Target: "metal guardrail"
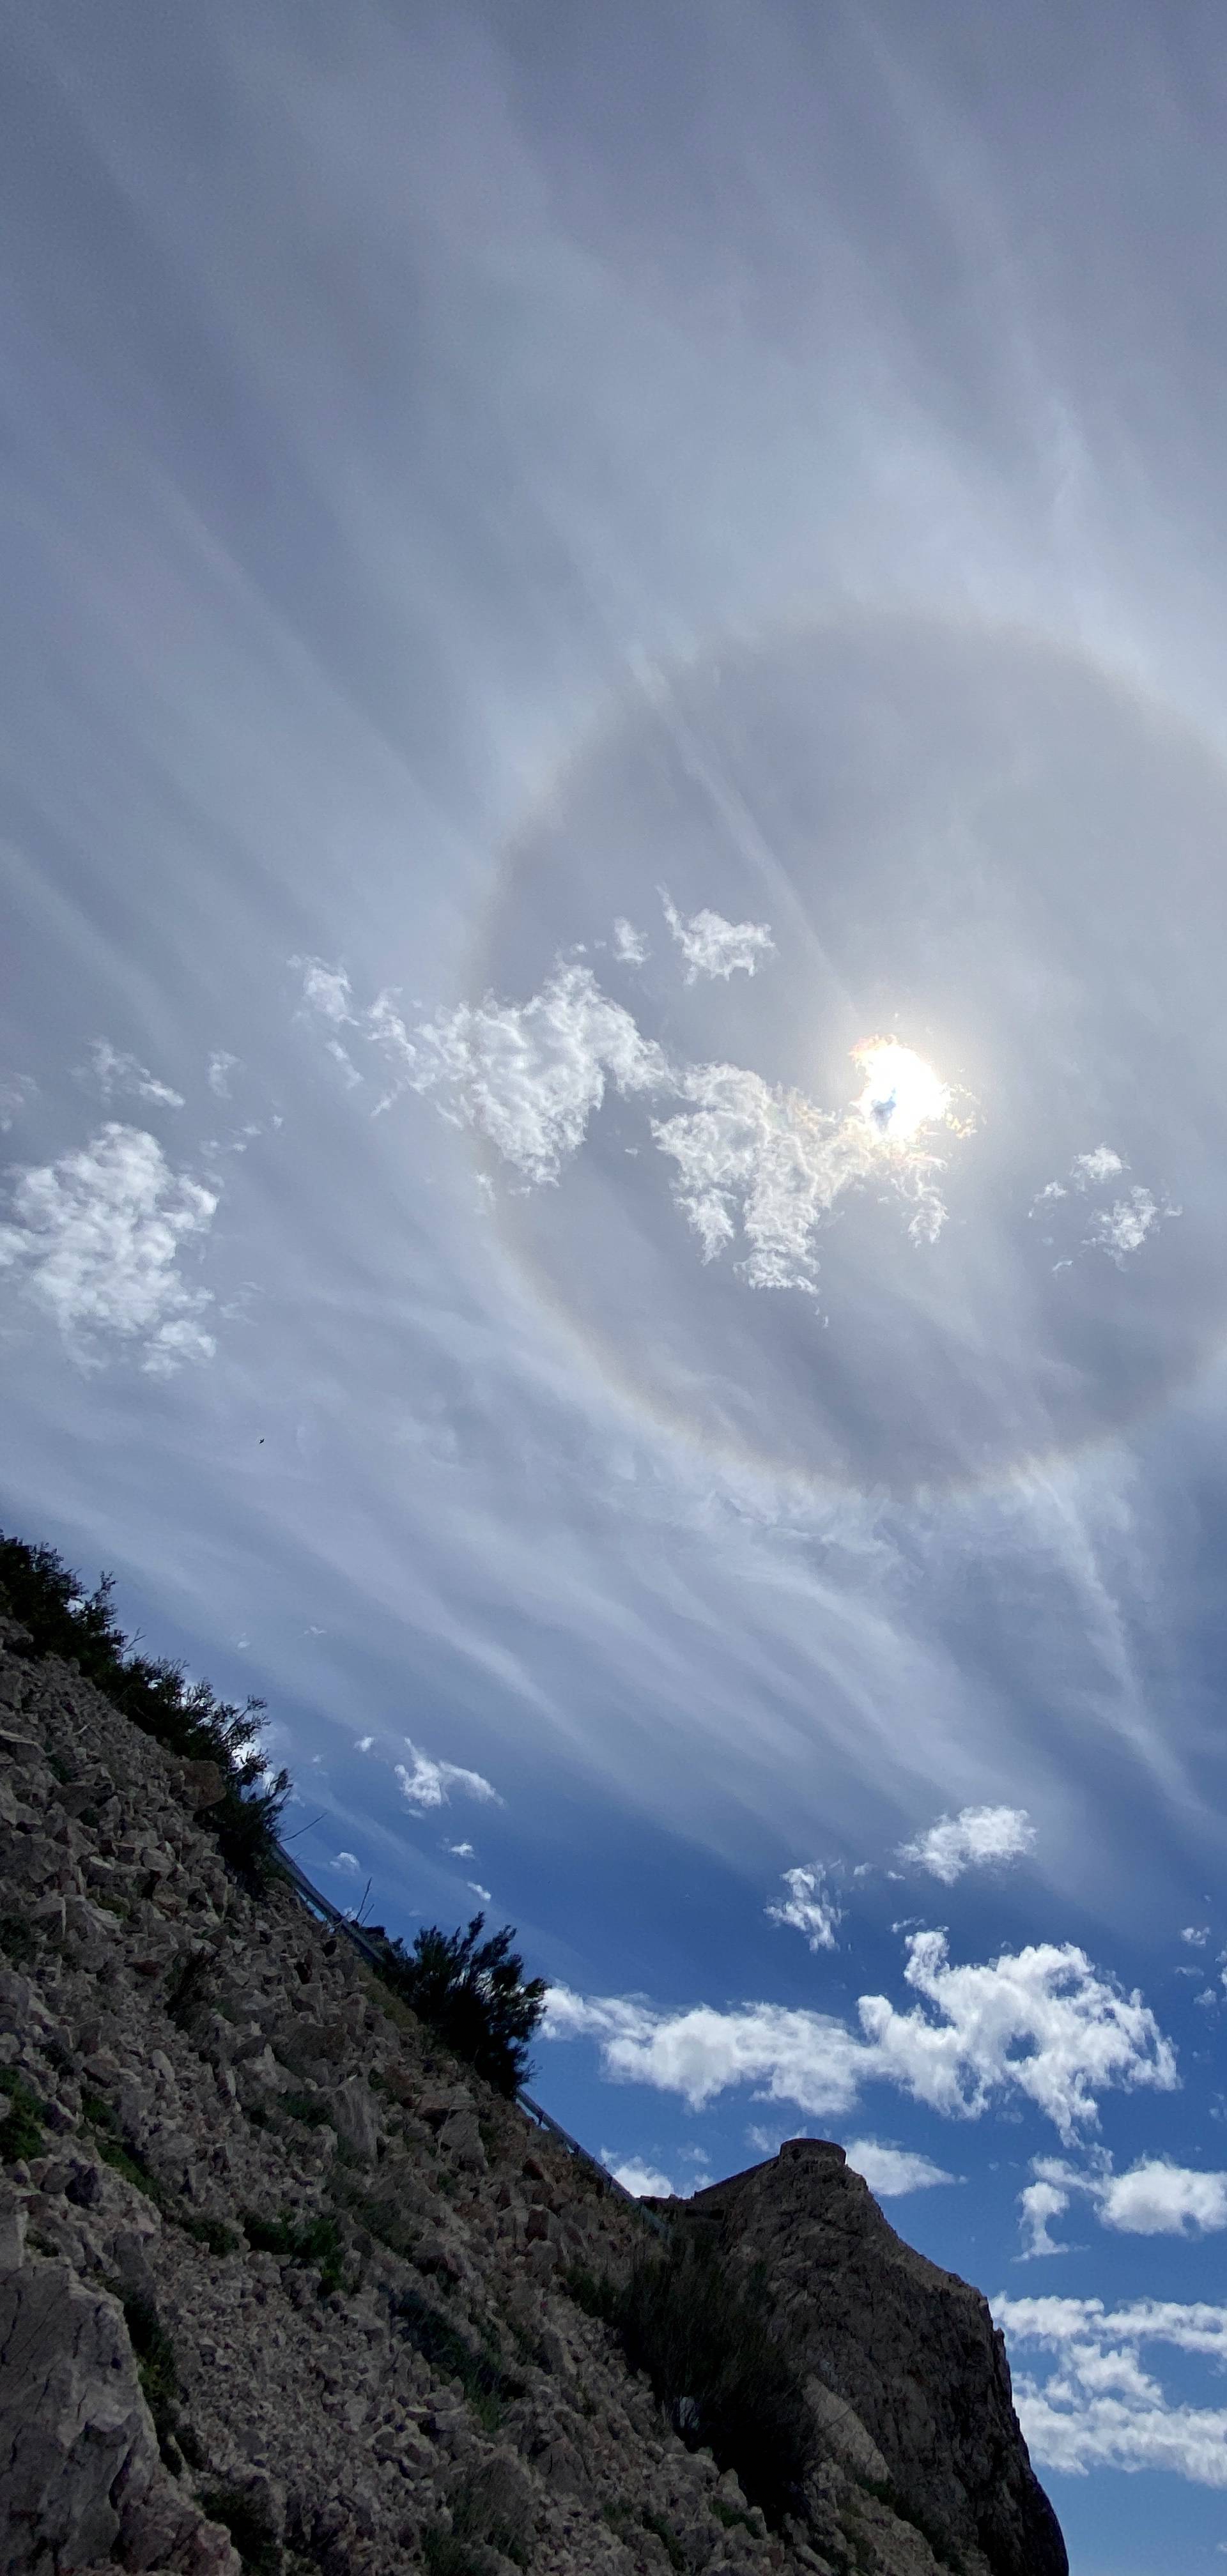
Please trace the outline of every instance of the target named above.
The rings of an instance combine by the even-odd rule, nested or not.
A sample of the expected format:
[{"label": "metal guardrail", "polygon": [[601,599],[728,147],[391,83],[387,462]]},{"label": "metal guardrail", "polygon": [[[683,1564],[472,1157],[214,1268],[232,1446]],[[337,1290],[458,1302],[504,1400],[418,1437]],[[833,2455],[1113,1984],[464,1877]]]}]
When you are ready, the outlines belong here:
[{"label": "metal guardrail", "polygon": [[[572,2156],[599,2176],[603,2186],[613,2195],[629,2203],[655,2232],[667,2239],[670,2231],[666,2222],[657,2212],[647,2209],[627,2187],[523,2089],[514,2096],[519,2108]],[[382,1948],[315,1886],[282,1846],[277,1847],[277,1862],[298,1898],[342,1934],[376,1971],[384,1964]]]}]

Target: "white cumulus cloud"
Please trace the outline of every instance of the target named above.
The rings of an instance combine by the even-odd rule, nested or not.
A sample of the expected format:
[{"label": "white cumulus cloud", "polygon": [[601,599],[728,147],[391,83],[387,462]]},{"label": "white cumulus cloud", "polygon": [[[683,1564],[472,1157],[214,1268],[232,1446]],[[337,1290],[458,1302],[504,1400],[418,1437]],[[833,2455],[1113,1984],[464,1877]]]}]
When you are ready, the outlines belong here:
[{"label": "white cumulus cloud", "polygon": [[959,2178],[945,2171],[922,2153],[868,2139],[858,2139],[848,2144],[846,2151],[848,2164],[863,2177],[872,2192],[879,2198],[903,2196],[918,2190],[956,2183]]},{"label": "white cumulus cloud", "polygon": [[623,1095],[666,1088],[671,1077],[661,1048],[642,1037],[630,1013],[602,993],[588,968],[570,963],[560,968],[522,1007],[487,999],[475,1008],[463,1003],[418,1028],[412,1087],[437,1091],[450,1116],[483,1134],[526,1179],[537,1183],[555,1180],[562,1162],[577,1150],[610,1085]]},{"label": "white cumulus cloud", "polygon": [[212,1357],[216,1346],[202,1320],[212,1302],[209,1292],[187,1284],[178,1267],[181,1255],[209,1231],[218,1202],[217,1190],[171,1168],[156,1138],[144,1131],[109,1121],[83,1149],[68,1153],[51,1165],[19,1168],[11,1196],[11,1222],[0,1226],[0,1270],[10,1271],[23,1296],[55,1321],[76,1359],[95,1360],[114,1342],[141,1349],[141,1365],[148,1374],[168,1375],[186,1361]]},{"label": "white cumulus cloud", "polygon": [[1052,2236],[1051,2223],[1063,2216],[1069,2206],[1070,2194],[1060,2183],[1049,2179],[1039,2179],[1026,2186],[1019,2196],[1020,2222],[1023,2234],[1023,2260],[1062,2253],[1069,2250],[1067,2245]]},{"label": "white cumulus cloud", "polygon": [[503,1803],[492,1785],[479,1773],[429,1756],[409,1739],[404,1739],[411,1758],[411,1767],[401,1764],[393,1766],[406,1802],[424,1812],[448,1804],[453,1793],[486,1802]]},{"label": "white cumulus cloud", "polygon": [[945,1935],[931,1930],[908,1938],[905,1979],[919,2000],[904,2012],[883,1995],[859,1998],[859,2033],[835,2016],[763,2003],[661,2010],[641,1997],[585,1999],[562,1987],[551,1989],[543,2032],[550,2039],[592,2036],[600,2045],[605,2073],[615,2080],[637,2081],[679,2094],[697,2109],[731,2086],[752,2083],[759,2099],[790,2102],[809,2115],[828,2118],[850,2111],[869,2082],[885,2082],[948,2117],[977,2118],[996,2100],[1022,2096],[1046,2115],[1066,2142],[1098,2120],[1098,2095],[1111,2089],[1175,2087],[1175,2055],[1139,1994],[1126,1995],[1074,1946],[1037,1945],[981,1965],[952,1965]]},{"label": "white cumulus cloud", "polygon": [[1076,1187],[1083,1189],[1101,1185],[1107,1180],[1119,1176],[1127,1167],[1121,1156],[1104,1143],[1095,1148],[1076,1156],[1071,1167],[1071,1177]]},{"label": "white cumulus cloud", "polygon": [[774,951],[774,941],[768,925],[745,922],[735,925],[707,907],[686,918],[682,917],[665,889],[659,889],[666,922],[686,961],[686,983],[693,984],[700,975],[727,980],[738,970],[752,976],[764,959]]},{"label": "white cumulus cloud", "polygon": [[1026,1810],[1001,1805],[963,1808],[956,1817],[943,1817],[923,1833],[901,1846],[898,1855],[925,1870],[950,1886],[967,1870],[1024,1856],[1034,1848],[1035,1832]]},{"label": "white cumulus cloud", "polygon": [[639,2157],[618,2158],[615,2152],[602,2146],[600,2160],[629,2193],[637,2197],[646,2196],[663,2198],[672,2196],[673,2186],[668,2177]]},{"label": "white cumulus cloud", "polygon": [[1209,1926],[1185,1926],[1180,1933],[1180,1938],[1185,1944],[1199,1949],[1205,1946],[1209,1937]]},{"label": "white cumulus cloud", "polygon": [[1114,2171],[1111,2156],[1101,2150],[1089,2166],[1077,2167],[1057,2159],[1035,2158],[1032,2169],[1037,2179],[1020,2194],[1025,2258],[1069,2250],[1051,2239],[1046,2221],[1063,2213],[1076,2196],[1091,2202],[1103,2227],[1131,2235],[1198,2237],[1227,2229],[1227,2172],[1183,2166],[1166,2157],[1147,2156],[1120,2174]]},{"label": "white cumulus cloud", "polygon": [[798,1866],[782,1872],[782,1877],[789,1892],[787,1898],[768,1903],[764,1910],[771,1921],[801,1931],[813,1952],[835,1947],[837,1927],[842,1919],[842,1910],[824,1891],[825,1871],[816,1865]]},{"label": "white cumulus cloud", "polygon": [[360,1864],[355,1854],[342,1850],[337,1853],[327,1866],[343,1875],[354,1876],[360,1873]]},{"label": "white cumulus cloud", "polygon": [[1051,2358],[1046,2379],[1013,2369],[1015,2403],[1032,2456],[1040,2465],[1077,2475],[1105,2466],[1131,2472],[1161,2468],[1212,2488],[1227,2488],[1227,2408],[1199,2406],[1170,2396],[1141,2360],[1142,2347],[1160,2346],[1209,2359],[1221,2369],[1227,2358],[1227,2308],[1208,2304],[1142,2300],[1111,2310],[1099,2298],[995,2298],[991,2306],[1013,2352],[1034,2346]]}]

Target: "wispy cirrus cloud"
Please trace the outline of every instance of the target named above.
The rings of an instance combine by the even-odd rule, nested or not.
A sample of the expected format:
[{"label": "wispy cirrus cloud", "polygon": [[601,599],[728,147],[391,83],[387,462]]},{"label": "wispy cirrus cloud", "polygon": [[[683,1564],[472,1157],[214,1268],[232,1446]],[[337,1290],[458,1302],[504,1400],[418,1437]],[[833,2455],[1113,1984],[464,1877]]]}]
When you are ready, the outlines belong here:
[{"label": "wispy cirrus cloud", "polygon": [[1127,1995],[1073,1946],[1037,1945],[983,1964],[951,1964],[945,1934],[929,1931],[909,1936],[904,1976],[919,2001],[904,2011],[880,1994],[858,1999],[859,2032],[833,2015],[758,2003],[720,2009],[702,2004],[669,2013],[638,1997],[586,1999],[561,1987],[550,1990],[545,2035],[556,2040],[590,2035],[600,2044],[604,2070],[614,2080],[641,2082],[678,2093],[697,2109],[732,2087],[750,2082],[759,2098],[791,2102],[810,2115],[827,2117],[850,2111],[867,2083],[886,2082],[947,2117],[978,2118],[995,2102],[1022,2097],[1049,2118],[1065,2142],[1098,2121],[1098,2096],[1109,2089],[1173,2088],[1177,2080],[1174,2052],[1139,1995]]},{"label": "wispy cirrus cloud", "polygon": [[231,1097],[230,1080],[233,1073],[241,1069],[240,1059],[229,1051],[223,1049],[212,1052],[208,1059],[207,1072],[208,1087],[215,1097],[226,1101]]},{"label": "wispy cirrus cloud", "polygon": [[185,1105],[184,1097],[139,1062],[134,1055],[117,1049],[106,1039],[95,1039],[88,1047],[86,1064],[74,1069],[75,1078],[96,1088],[103,1101],[109,1103],[117,1097],[137,1098],[148,1105],[182,1109]]},{"label": "wispy cirrus cloud", "polygon": [[842,1911],[832,1897],[824,1892],[826,1873],[819,1864],[790,1868],[781,1874],[789,1894],[786,1898],[769,1902],[765,1909],[768,1919],[780,1925],[795,1929],[804,1935],[811,1951],[834,1948]]},{"label": "wispy cirrus cloud", "polygon": [[2,1073],[0,1077],[0,1133],[7,1133],[36,1095],[37,1087],[32,1077],[23,1073]]},{"label": "wispy cirrus cloud", "polygon": [[85,1146],[48,1165],[19,1168],[11,1196],[11,1221],[0,1226],[0,1271],[8,1271],[23,1297],[55,1322],[74,1357],[95,1364],[117,1349],[136,1350],[146,1374],[168,1376],[186,1362],[212,1358],[216,1343],[203,1322],[213,1302],[210,1292],[183,1279],[179,1260],[208,1234],[220,1198],[216,1189],[171,1167],[156,1138],[142,1130],[110,1121]]},{"label": "wispy cirrus cloud", "polygon": [[746,922],[734,924],[707,907],[683,918],[665,888],[659,889],[664,916],[672,938],[681,950],[686,964],[685,982],[692,984],[701,976],[728,980],[735,971],[752,976],[776,946],[769,925]]},{"label": "wispy cirrus cloud", "polygon": [[1002,1805],[963,1808],[955,1817],[941,1817],[934,1825],[899,1847],[899,1856],[926,1871],[946,1885],[953,1885],[966,1871],[1024,1857],[1034,1848],[1036,1833],[1026,1810]]}]

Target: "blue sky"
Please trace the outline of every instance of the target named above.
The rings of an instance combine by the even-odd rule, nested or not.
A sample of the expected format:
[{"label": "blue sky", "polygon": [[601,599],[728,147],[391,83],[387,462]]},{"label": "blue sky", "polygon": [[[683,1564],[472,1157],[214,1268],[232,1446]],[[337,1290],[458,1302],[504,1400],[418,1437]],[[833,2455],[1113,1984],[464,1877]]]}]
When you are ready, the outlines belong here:
[{"label": "blue sky", "polygon": [[570,2127],[640,2181],[728,2172],[803,2129],[844,2139],[908,2238],[985,2287],[1006,2327],[1023,2418],[1082,2576],[1213,2567],[1227,2541],[1227,2140],[1222,1728],[1227,1094],[1227,568],[1221,498],[1224,65],[1217,13],[1204,7],[677,5],[145,5],[42,5],[9,17],[0,108],[5,923],[0,1244],[4,1522],[116,1573],[124,1616],[225,1691],[264,1693],[304,1865],[398,1930],[488,1907],[555,1989],[536,2088]]}]

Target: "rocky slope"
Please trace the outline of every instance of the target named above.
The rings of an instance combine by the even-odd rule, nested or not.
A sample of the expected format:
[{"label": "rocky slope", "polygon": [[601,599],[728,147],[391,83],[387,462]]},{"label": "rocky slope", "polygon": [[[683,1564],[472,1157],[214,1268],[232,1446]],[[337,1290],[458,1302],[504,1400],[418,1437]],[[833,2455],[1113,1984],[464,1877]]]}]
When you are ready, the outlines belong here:
[{"label": "rocky slope", "polygon": [[740,2576],[939,2576],[1064,2576],[1064,2550],[1025,2460],[1000,2349],[976,2294],[902,2248],[857,2180],[822,2158],[793,2155],[726,2188],[730,2259],[767,2257],[782,2329],[803,2351],[818,2440],[805,2517],[772,2534],[730,2474],[672,2434],[610,2333],[565,2288],[568,2266],[622,2278],[650,2240],[643,2217],[437,2049],[340,1940],[279,1887],[257,1903],[229,1878],[203,1822],[221,1775],[168,1756],[64,1663],[30,1658],[22,1632],[0,1620],[0,2565],[17,2576],[81,2576],[107,2566],[191,2576],[390,2576],[426,2566],[438,2576],[666,2576],[670,2568]]}]

